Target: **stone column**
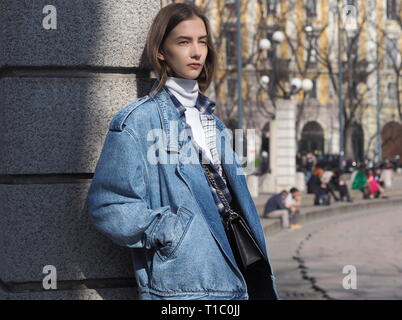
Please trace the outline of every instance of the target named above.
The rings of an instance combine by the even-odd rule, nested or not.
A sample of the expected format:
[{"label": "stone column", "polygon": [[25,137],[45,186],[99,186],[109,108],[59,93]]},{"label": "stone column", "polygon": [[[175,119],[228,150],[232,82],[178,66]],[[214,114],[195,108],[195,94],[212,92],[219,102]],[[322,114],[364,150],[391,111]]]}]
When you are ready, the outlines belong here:
[{"label": "stone column", "polygon": [[270,153],[271,169],[272,169],[271,173],[274,178],[275,184],[275,191],[278,192],[285,189],[289,190],[292,187],[296,187],[296,164],[295,157],[296,153],[295,130],[295,113],[296,105],[293,100],[278,100],[275,120],[271,122],[270,130],[271,134]]},{"label": "stone column", "polygon": [[[140,0],[24,1],[2,0],[0,4],[0,18],[2,29],[0,37],[0,108],[2,113],[0,119],[0,196],[0,299],[136,299],[135,284],[129,249],[117,246],[96,231],[89,221],[85,201],[90,182],[108,129],[108,123],[116,112],[136,98],[147,94],[150,83],[150,69],[145,62],[143,51],[149,26],[160,7],[160,0]],[[42,283],[45,277],[54,279],[57,275],[57,289],[46,290]]]}]

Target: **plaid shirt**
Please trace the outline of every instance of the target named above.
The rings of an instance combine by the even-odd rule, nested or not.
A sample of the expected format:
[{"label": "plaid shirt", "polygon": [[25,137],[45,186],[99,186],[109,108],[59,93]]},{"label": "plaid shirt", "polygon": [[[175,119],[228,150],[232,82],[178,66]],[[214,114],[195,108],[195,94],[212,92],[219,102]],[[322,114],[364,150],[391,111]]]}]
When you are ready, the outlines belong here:
[{"label": "plaid shirt", "polygon": [[[186,109],[170,91],[165,85],[166,90],[169,94],[180,115],[180,118],[184,119],[186,133],[190,138],[196,150],[199,154],[200,159],[203,163],[208,165],[210,170],[213,174],[214,179],[220,190],[222,190],[229,204],[232,199],[230,192],[227,186],[225,175],[221,165],[219,156],[216,145],[216,125],[215,120],[212,114],[215,108],[215,102],[199,92],[198,95],[195,107],[200,111],[200,120],[205,133],[207,147],[209,148],[213,158],[213,164],[209,159],[203,149],[198,145],[193,137],[191,126],[186,122],[185,115],[185,111]],[[205,173],[206,178],[210,187],[211,191],[219,212],[223,216],[225,212],[225,208],[217,193],[216,189],[213,187]]]}]

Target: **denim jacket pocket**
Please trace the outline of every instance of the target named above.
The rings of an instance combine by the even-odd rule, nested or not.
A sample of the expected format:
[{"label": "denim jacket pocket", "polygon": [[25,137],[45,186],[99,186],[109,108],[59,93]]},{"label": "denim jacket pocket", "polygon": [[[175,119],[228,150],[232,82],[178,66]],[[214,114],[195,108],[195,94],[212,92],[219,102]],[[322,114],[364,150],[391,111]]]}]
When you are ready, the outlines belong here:
[{"label": "denim jacket pocket", "polygon": [[166,225],[165,227],[171,230],[164,230],[164,233],[173,235],[171,240],[169,240],[163,245],[157,248],[156,251],[159,257],[164,261],[173,258],[187,232],[188,229],[193,218],[193,213],[187,209],[179,205],[176,215],[175,223]]}]

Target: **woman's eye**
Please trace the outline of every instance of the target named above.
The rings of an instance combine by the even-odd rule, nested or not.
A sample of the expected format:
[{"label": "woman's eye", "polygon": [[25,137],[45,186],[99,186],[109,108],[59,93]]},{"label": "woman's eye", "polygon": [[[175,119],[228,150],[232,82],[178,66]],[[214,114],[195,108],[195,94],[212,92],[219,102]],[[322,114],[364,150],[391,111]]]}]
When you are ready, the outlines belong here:
[{"label": "woman's eye", "polygon": [[[180,44],[189,43],[187,42],[189,41],[182,41],[177,44]],[[200,41],[202,44],[207,45],[207,41]]]}]

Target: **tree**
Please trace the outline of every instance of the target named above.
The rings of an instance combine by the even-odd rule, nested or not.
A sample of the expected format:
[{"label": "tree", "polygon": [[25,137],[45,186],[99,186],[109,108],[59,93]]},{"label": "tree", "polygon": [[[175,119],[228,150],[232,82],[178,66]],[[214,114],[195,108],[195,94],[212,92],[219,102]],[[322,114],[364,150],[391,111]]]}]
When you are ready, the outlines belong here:
[{"label": "tree", "polygon": [[[343,71],[343,82],[340,88],[338,78],[339,74],[338,57],[332,53],[337,52],[338,41],[329,41],[327,46],[316,48],[317,56],[319,63],[328,75],[334,92],[338,95],[341,89],[341,98],[343,102],[343,110],[339,110],[343,113],[344,125],[343,135],[345,158],[355,159],[352,141],[353,129],[355,123],[360,123],[365,110],[369,107],[368,96],[370,89],[367,83],[369,76],[375,72],[380,66],[380,62],[377,57],[369,60],[367,53],[359,49],[359,43],[363,41],[362,37],[363,31],[367,29],[372,22],[367,20],[370,13],[366,10],[359,10],[359,17],[355,20],[355,25],[353,30],[348,29],[339,17],[340,24],[338,28],[340,43],[342,50],[342,57],[340,57]],[[370,39],[375,43],[378,51],[381,40],[375,39]]]},{"label": "tree", "polygon": [[[385,67],[389,67],[393,71],[394,75],[394,79],[395,95],[398,113],[400,121],[402,121],[402,104],[401,97],[402,89],[401,91],[402,63],[399,40],[400,36],[396,37],[391,37],[387,31],[383,29],[382,32],[385,42],[384,51],[385,59],[387,62]],[[387,18],[396,22],[399,26],[402,32],[402,10],[400,1],[394,0],[392,1],[387,1]]]}]

